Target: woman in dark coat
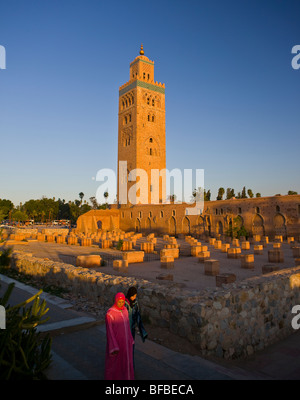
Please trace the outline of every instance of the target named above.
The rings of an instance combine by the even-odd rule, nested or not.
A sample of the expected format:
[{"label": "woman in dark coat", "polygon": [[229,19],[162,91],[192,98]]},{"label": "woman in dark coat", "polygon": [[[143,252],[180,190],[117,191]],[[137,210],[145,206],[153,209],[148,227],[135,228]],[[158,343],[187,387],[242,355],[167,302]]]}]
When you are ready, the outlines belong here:
[{"label": "woman in dark coat", "polygon": [[[138,327],[141,338],[144,343],[148,335],[143,325],[143,324],[138,303],[137,298],[137,289],[134,287],[130,287],[127,293],[126,299],[125,302],[125,307],[126,307],[128,311],[131,333],[134,340],[135,338],[135,334],[136,326]],[[133,345],[133,356],[134,354],[134,343]]]}]

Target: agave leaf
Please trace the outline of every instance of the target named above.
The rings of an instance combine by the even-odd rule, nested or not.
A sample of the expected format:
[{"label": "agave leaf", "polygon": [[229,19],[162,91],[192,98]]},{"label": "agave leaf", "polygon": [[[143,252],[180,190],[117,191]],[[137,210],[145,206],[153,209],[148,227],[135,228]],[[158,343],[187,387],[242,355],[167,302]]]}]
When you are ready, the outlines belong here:
[{"label": "agave leaf", "polygon": [[27,361],[25,354],[21,346],[19,347],[19,351],[20,351],[24,362],[27,369],[30,369],[28,364]]},{"label": "agave leaf", "polygon": [[3,297],[1,298],[0,299],[0,303],[1,305],[6,306],[6,305],[8,301],[12,291],[15,285],[16,284],[13,283],[9,284],[7,289]]}]

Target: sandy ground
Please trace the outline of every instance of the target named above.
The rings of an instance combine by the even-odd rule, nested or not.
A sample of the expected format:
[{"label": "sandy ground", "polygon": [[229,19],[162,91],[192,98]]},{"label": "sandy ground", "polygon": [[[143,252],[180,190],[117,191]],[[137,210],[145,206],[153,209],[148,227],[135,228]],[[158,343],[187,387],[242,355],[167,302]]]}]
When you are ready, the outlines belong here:
[{"label": "sandy ground", "polygon": [[[174,261],[174,268],[170,269],[162,269],[159,257],[159,248],[156,255],[147,255],[148,261],[143,263],[129,264],[128,272],[118,272],[113,269],[112,262],[112,258],[122,258],[122,253],[118,251],[110,249],[106,250],[101,249],[97,246],[84,247],[77,245],[70,245],[32,241],[24,242],[24,244],[15,244],[13,249],[32,253],[33,256],[68,263],[75,265],[77,256],[89,254],[101,254],[103,258],[108,260],[107,265],[93,269],[109,275],[132,276],[136,278],[140,278],[165,285],[175,285],[186,289],[197,290],[216,287],[216,280],[215,276],[207,276],[204,272],[204,263],[198,262],[198,257],[187,256],[188,252],[188,248],[183,240],[177,240],[182,247],[184,255]],[[236,282],[253,277],[262,275],[262,265],[271,264],[268,260],[268,250],[273,249],[273,243],[269,243],[263,250],[263,255],[254,255],[254,269],[248,269],[241,268],[241,259],[229,259],[226,254],[206,243],[201,244],[207,245],[211,255],[210,259],[215,259],[219,260],[220,266],[220,274],[227,273],[236,274]],[[275,264],[281,269],[295,267],[295,262],[291,247],[288,243],[282,243],[282,248],[284,255],[284,263]],[[158,280],[157,277],[162,274],[173,274],[173,282]],[[242,250],[242,254],[254,254],[253,245],[251,245],[250,250]]]}]

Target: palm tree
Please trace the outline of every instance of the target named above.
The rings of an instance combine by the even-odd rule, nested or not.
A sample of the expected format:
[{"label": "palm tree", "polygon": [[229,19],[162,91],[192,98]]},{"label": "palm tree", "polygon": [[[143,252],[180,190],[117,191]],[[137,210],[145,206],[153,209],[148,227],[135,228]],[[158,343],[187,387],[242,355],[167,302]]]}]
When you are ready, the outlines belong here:
[{"label": "palm tree", "polygon": [[80,200],[80,204],[82,204],[82,200],[84,196],[84,193],[82,192],[79,193]]}]

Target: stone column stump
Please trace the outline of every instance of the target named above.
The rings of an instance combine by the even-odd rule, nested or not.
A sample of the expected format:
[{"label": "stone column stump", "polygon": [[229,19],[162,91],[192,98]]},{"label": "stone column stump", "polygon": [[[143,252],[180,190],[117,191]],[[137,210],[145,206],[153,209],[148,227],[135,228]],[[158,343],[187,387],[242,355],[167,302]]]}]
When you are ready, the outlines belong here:
[{"label": "stone column stump", "polygon": [[283,251],[278,249],[268,250],[268,261],[271,263],[282,263],[284,262],[284,258]]},{"label": "stone column stump", "polygon": [[203,263],[204,263],[204,261],[210,258],[210,251],[201,251],[203,252],[199,252],[198,255],[198,262]]},{"label": "stone column stump", "polygon": [[174,267],[174,257],[170,256],[163,256],[160,258],[161,264],[161,268],[166,269],[173,269]]},{"label": "stone column stump", "polygon": [[99,255],[80,255],[82,256],[77,256],[76,261],[76,266],[80,266],[86,268],[96,267],[100,267],[101,265],[101,256]]},{"label": "stone column stump", "polygon": [[216,240],[214,244],[214,248],[217,249],[221,249],[222,247],[222,241],[220,240]]},{"label": "stone column stump", "polygon": [[64,244],[65,242],[65,237],[63,236],[57,236],[56,239],[56,243],[59,244]]},{"label": "stone column stump", "polygon": [[240,247],[239,239],[232,239],[232,243],[231,243],[233,247]]},{"label": "stone column stump", "polygon": [[113,269],[118,272],[128,272],[128,261],[126,260],[113,260]]},{"label": "stone column stump", "polygon": [[296,247],[292,247],[293,257],[296,258],[300,258],[300,247],[294,246]]},{"label": "stone column stump", "polygon": [[253,269],[254,267],[254,254],[246,254],[241,256],[241,268],[248,269]]},{"label": "stone column stump", "polygon": [[236,276],[235,274],[225,273],[223,274],[216,275],[216,285],[217,287],[221,287],[223,284],[227,284],[234,283],[236,280]]},{"label": "stone column stump", "polygon": [[249,241],[245,241],[241,243],[241,246],[242,250],[250,250],[250,243]]},{"label": "stone column stump", "polygon": [[209,240],[209,244],[213,246],[214,246],[216,239],[214,238],[210,238]]},{"label": "stone column stump", "polygon": [[230,258],[235,259],[240,257],[241,253],[241,248],[237,247],[233,248],[229,248],[227,252],[227,257]]},{"label": "stone column stump", "polygon": [[211,259],[204,261],[204,269],[205,275],[214,276],[218,275],[220,271],[220,265],[219,260]]},{"label": "stone column stump", "polygon": [[267,264],[267,265],[262,266],[262,274],[266,274],[269,273],[280,270],[278,265]]},{"label": "stone column stump", "polygon": [[254,254],[258,255],[262,255],[263,253],[263,245],[254,245]]},{"label": "stone column stump", "polygon": [[228,243],[223,243],[221,248],[221,252],[226,253],[227,253],[228,249],[230,248],[230,244]]}]

